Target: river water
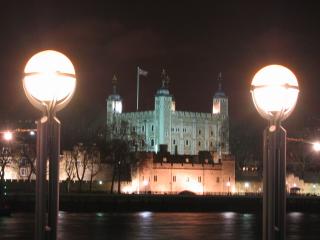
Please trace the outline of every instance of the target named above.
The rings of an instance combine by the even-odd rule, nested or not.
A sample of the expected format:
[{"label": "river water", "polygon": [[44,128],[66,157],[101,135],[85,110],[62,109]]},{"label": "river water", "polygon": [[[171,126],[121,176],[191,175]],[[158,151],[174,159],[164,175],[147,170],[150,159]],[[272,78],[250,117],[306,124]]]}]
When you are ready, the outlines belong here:
[{"label": "river water", "polygon": [[[58,240],[102,240],[111,239],[120,240],[124,239],[129,240],[147,240],[151,239],[182,240],[206,239],[219,240],[261,240],[261,216],[253,214],[236,213],[232,212],[212,213],[170,213],[148,212],[126,213],[75,213],[59,212],[59,221]],[[287,240],[320,240],[320,214],[302,213],[295,212],[287,214]],[[34,219],[34,215],[30,213],[17,213],[9,217],[0,218],[0,240],[24,240],[33,239]]]}]

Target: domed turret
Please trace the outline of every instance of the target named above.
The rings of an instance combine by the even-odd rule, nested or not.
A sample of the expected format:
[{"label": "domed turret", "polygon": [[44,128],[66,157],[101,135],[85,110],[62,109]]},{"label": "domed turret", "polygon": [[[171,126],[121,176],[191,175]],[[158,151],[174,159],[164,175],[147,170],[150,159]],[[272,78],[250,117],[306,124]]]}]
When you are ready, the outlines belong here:
[{"label": "domed turret", "polygon": [[170,80],[169,76],[167,74],[165,69],[164,68],[161,74],[162,81],[162,85],[161,88],[157,90],[156,96],[170,96],[170,94],[168,88]]},{"label": "domed turret", "polygon": [[114,75],[112,81],[113,93],[110,95],[108,97],[106,101],[107,101],[107,123],[110,123],[112,120],[112,116],[117,113],[122,113],[122,99],[120,95],[118,94],[117,93],[117,79],[116,75]]},{"label": "domed turret", "polygon": [[217,118],[217,126],[218,130],[217,137],[217,147],[219,159],[223,158],[222,157],[222,154],[229,154],[229,128],[228,107],[228,99],[222,89],[222,73],[220,72],[218,76],[218,89],[214,95],[213,99],[212,114],[216,116]]},{"label": "domed turret", "polygon": [[222,73],[220,72],[218,76],[218,89],[215,93],[213,97],[212,114],[220,114],[225,116],[226,118],[228,115],[228,99],[227,97],[222,89]]}]

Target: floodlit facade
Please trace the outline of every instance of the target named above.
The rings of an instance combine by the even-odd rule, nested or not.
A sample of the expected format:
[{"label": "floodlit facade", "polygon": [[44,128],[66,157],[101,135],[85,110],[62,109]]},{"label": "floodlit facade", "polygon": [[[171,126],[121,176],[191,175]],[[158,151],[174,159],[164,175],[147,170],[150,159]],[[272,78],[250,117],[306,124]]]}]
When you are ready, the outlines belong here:
[{"label": "floodlit facade", "polygon": [[124,192],[129,192],[163,194],[178,194],[188,191],[196,194],[235,193],[235,163],[234,158],[230,155],[224,155],[223,160],[216,164],[214,163],[213,156],[206,152],[202,154],[198,155],[172,155],[164,153],[153,154],[147,153],[142,157],[143,161],[139,162],[137,168],[133,173],[132,184],[126,188],[123,189]]},{"label": "floodlit facade", "polygon": [[[162,72],[162,87],[156,91],[154,104],[154,110],[148,111],[123,112],[122,106],[123,104],[121,96],[116,92],[116,78],[114,77],[112,82],[113,86],[113,94],[107,98],[107,126],[113,126],[113,131],[122,131],[121,126],[122,123],[127,123],[125,131],[129,134],[133,132],[143,137],[138,144],[138,151],[145,151],[158,152],[161,145],[167,145],[167,149],[171,154],[186,155],[197,155],[199,151],[208,151],[216,153],[214,161],[217,162],[221,158],[223,154],[229,154],[229,127],[228,104],[228,99],[222,90],[222,85],[221,83],[222,77],[220,73],[219,78],[219,86],[218,90],[213,97],[211,112],[202,113],[196,112],[180,111],[176,110],[174,97],[170,93],[168,88],[169,78],[165,71]],[[111,138],[117,135],[115,134]]]}]

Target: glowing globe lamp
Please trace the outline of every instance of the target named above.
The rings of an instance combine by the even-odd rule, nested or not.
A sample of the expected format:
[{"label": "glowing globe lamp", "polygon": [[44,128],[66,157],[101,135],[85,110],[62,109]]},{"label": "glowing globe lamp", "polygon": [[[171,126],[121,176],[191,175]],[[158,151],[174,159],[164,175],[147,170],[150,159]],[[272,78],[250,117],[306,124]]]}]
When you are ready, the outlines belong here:
[{"label": "glowing globe lamp", "polygon": [[27,63],[24,70],[23,86],[26,94],[30,102],[36,107],[42,110],[46,110],[46,108],[55,108],[55,112],[61,110],[71,99],[75,90],[76,84],[75,70],[73,65],[69,59],[63,54],[59,52],[51,50],[45,50],[34,55]]},{"label": "glowing globe lamp", "polygon": [[314,144],[313,142],[313,147],[314,151],[315,151],[319,152],[320,150],[320,143],[319,142],[315,142]]},{"label": "glowing globe lamp", "polygon": [[8,131],[7,131],[3,133],[3,139],[6,141],[11,141],[13,139],[13,135],[12,132]]},{"label": "glowing globe lamp", "polygon": [[277,120],[281,121],[287,118],[293,110],[296,104],[299,92],[299,88],[297,79],[293,73],[287,68],[283,66],[279,65],[270,65],[263,68],[256,73],[252,81],[251,86],[251,91],[253,100],[256,108],[260,115],[264,118],[271,120]]}]

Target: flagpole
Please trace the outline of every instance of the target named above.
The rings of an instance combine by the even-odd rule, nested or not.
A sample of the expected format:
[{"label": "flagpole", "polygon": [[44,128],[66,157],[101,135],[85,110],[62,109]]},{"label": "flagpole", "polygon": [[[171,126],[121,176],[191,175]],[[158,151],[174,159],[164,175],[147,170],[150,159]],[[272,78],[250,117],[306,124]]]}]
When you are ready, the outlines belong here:
[{"label": "flagpole", "polygon": [[139,65],[137,68],[137,112],[139,108],[139,74],[140,76],[139,71]]}]

